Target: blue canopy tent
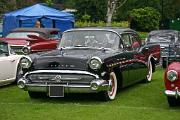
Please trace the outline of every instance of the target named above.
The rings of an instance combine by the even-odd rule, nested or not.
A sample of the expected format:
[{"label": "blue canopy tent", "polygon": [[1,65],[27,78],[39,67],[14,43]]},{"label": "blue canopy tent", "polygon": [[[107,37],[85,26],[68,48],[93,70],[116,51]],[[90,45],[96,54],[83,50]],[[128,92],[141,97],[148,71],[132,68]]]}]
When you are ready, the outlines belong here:
[{"label": "blue canopy tent", "polygon": [[11,13],[4,14],[3,21],[3,36],[7,35],[12,29],[20,27],[34,27],[36,21],[39,20],[43,26],[43,27],[50,28],[58,28],[62,31],[64,31],[66,30],[74,27],[74,21],[75,23],[74,16],[74,15],[69,13],[63,12],[53,8],[47,7],[46,5],[40,4],[35,4],[35,5],[21,9],[15,11],[9,12]]}]

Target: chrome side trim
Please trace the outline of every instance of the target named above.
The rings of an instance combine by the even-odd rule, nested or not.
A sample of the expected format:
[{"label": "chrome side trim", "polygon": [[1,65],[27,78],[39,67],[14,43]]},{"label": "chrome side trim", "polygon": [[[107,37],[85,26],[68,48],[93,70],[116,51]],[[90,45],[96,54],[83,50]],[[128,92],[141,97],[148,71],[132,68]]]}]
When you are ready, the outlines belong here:
[{"label": "chrome side trim", "polygon": [[26,45],[10,45],[10,47],[24,47]]},{"label": "chrome side trim", "polygon": [[96,79],[99,79],[99,76],[95,74],[89,73],[91,72],[84,71],[70,70],[38,70],[30,72],[29,72],[24,75],[24,77],[29,74],[40,73],[59,73],[72,74],[81,74],[94,76]]}]

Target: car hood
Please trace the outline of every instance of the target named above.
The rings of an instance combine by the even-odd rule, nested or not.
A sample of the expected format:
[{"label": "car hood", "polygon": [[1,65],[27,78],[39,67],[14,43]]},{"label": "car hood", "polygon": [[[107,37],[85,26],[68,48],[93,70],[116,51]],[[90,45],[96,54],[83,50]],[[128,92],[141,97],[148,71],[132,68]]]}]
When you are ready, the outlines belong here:
[{"label": "car hood", "polygon": [[107,50],[88,49],[84,48],[86,49],[71,49],[55,50],[50,52],[39,54],[41,55],[36,55],[36,58],[34,60],[34,68],[35,70],[50,69],[60,69],[77,70],[86,70],[88,67],[87,62],[94,56],[100,56],[98,57],[102,58],[107,55],[112,53],[114,51],[110,50],[105,51]]}]

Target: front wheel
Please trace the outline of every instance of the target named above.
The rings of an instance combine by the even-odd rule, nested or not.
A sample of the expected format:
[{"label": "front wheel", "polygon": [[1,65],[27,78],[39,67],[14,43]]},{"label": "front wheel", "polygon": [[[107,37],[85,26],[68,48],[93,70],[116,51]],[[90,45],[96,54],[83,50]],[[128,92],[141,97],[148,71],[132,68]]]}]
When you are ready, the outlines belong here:
[{"label": "front wheel", "polygon": [[110,100],[114,100],[116,96],[117,90],[117,80],[116,76],[114,72],[111,72],[110,74],[110,78],[109,82],[111,86],[111,88],[109,90],[102,93],[104,101],[105,100],[106,101]]},{"label": "front wheel", "polygon": [[21,65],[18,65],[16,74],[16,78],[15,82],[17,83],[17,82],[23,75],[23,73]]},{"label": "front wheel", "polygon": [[170,107],[174,107],[178,105],[178,99],[177,99],[174,97],[169,97],[168,95],[167,99]]},{"label": "front wheel", "polygon": [[148,74],[146,76],[145,82],[151,82],[152,76],[152,63],[149,59],[148,64]]},{"label": "front wheel", "polygon": [[163,57],[162,59],[162,67],[165,69],[167,66],[167,64],[166,59],[165,61]]}]

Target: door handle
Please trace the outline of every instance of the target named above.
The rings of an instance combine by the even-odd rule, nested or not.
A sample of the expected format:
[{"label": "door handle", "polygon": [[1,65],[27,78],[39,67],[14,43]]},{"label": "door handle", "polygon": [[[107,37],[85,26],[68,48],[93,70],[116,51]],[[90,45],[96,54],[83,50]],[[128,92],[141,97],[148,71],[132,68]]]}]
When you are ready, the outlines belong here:
[{"label": "door handle", "polygon": [[11,62],[15,62],[15,60],[10,60]]}]

